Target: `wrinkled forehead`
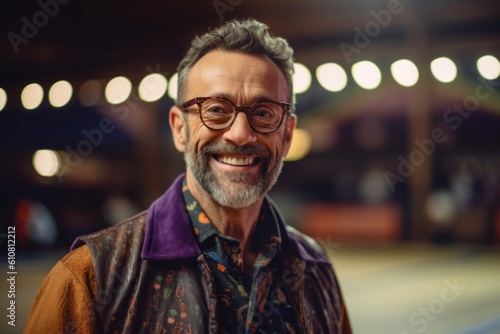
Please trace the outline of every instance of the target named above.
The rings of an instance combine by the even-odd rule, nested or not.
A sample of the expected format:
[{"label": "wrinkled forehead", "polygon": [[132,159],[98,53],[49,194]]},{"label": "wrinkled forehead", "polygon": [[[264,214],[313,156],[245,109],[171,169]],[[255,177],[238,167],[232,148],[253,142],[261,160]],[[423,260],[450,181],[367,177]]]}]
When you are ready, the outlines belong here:
[{"label": "wrinkled forehead", "polygon": [[248,104],[248,99],[265,98],[283,101],[289,101],[289,90],[285,77],[277,65],[265,55],[253,55],[240,52],[215,50],[208,53],[199,60],[190,70],[187,77],[185,95],[186,100],[192,98],[202,96],[222,96],[229,97],[236,100],[245,100]]}]

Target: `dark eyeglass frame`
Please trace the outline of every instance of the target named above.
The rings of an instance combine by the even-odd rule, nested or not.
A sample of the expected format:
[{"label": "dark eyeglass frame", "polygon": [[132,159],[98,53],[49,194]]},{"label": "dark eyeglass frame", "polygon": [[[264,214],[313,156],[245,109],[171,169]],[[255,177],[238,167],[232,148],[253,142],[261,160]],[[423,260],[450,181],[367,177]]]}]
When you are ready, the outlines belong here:
[{"label": "dark eyeglass frame", "polygon": [[[198,105],[198,111],[200,119],[205,126],[209,129],[218,131],[223,130],[230,128],[233,124],[237,116],[238,112],[243,112],[247,115],[247,119],[249,124],[253,131],[262,134],[269,134],[274,132],[279,129],[284,119],[286,114],[291,114],[291,103],[282,102],[268,99],[261,99],[255,102],[248,106],[241,106],[237,105],[229,99],[224,97],[196,97],[185,102],[179,105],[179,107],[182,111],[187,112],[187,109],[194,105]],[[270,131],[260,131],[254,128],[254,127],[250,121],[250,117],[248,117],[248,113],[251,108],[258,104],[263,102],[272,103],[281,106],[282,110],[280,121],[276,128]],[[211,99],[222,100],[228,102],[233,106],[234,110],[234,116],[230,123],[226,126],[222,128],[214,128],[209,126],[204,122],[202,114],[202,106],[204,102]]]}]

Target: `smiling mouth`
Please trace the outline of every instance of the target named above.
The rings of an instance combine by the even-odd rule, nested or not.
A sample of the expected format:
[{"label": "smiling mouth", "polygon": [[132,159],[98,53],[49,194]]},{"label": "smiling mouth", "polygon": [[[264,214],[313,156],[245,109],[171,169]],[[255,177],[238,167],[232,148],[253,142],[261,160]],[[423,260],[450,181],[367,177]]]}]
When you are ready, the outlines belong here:
[{"label": "smiling mouth", "polygon": [[253,157],[231,157],[227,156],[215,155],[214,157],[218,162],[229,165],[236,166],[248,166],[256,164],[260,159],[261,158]]}]

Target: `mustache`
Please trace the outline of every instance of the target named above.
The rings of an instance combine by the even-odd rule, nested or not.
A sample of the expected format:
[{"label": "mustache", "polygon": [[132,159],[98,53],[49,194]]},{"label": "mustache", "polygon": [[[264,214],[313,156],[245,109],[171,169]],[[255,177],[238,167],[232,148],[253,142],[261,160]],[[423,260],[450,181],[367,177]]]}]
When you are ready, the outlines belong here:
[{"label": "mustache", "polygon": [[218,153],[220,154],[243,155],[252,155],[257,156],[263,158],[270,158],[271,154],[267,147],[261,144],[246,144],[241,146],[234,144],[230,142],[219,142],[213,143],[207,145],[202,148],[201,153],[205,155],[206,154],[214,154]]}]

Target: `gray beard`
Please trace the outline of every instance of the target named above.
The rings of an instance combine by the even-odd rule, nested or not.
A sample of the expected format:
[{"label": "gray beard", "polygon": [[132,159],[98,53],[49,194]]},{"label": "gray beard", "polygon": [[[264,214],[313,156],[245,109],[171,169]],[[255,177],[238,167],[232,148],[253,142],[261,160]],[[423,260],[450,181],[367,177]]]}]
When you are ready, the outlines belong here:
[{"label": "gray beard", "polygon": [[[255,203],[265,194],[269,191],[276,182],[283,166],[283,160],[280,155],[273,162],[269,151],[264,145],[248,144],[243,146],[239,146],[229,143],[216,143],[205,146],[201,151],[190,151],[186,148],[184,156],[187,165],[202,188],[215,202],[224,207],[232,208],[236,209],[250,206]],[[250,175],[243,172],[225,173],[223,180],[216,176],[214,172],[210,169],[209,161],[214,153],[222,153],[238,155],[253,155],[258,156],[261,160],[261,165],[260,172],[256,175]]]}]

